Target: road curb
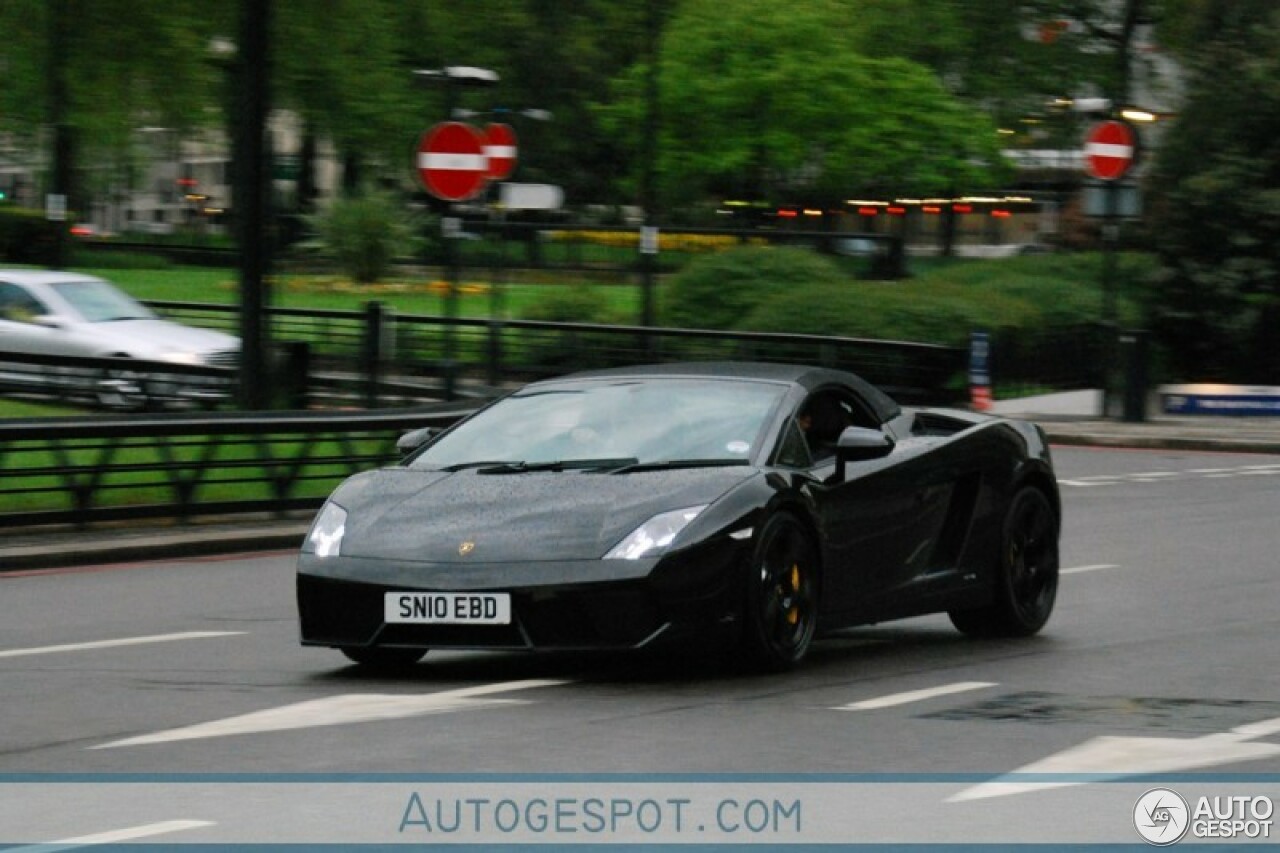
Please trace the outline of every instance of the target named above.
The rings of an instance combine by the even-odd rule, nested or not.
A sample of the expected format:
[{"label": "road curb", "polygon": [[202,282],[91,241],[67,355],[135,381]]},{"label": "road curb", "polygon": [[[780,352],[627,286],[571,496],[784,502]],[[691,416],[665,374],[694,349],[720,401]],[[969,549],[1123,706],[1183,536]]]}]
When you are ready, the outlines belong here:
[{"label": "road curb", "polygon": [[0,573],[166,559],[192,558],[259,551],[297,550],[308,530],[308,523],[290,522],[244,529],[225,530],[175,529],[141,535],[119,536],[91,530],[73,533],[62,539],[56,534],[41,542],[6,546],[0,545]]},{"label": "road curb", "polygon": [[1050,424],[1041,424],[1051,444],[1082,447],[1099,447],[1103,448],[1196,451],[1259,454],[1280,454],[1280,440],[1249,438],[1213,438],[1202,436],[1159,435],[1128,433],[1082,433],[1053,428]]}]

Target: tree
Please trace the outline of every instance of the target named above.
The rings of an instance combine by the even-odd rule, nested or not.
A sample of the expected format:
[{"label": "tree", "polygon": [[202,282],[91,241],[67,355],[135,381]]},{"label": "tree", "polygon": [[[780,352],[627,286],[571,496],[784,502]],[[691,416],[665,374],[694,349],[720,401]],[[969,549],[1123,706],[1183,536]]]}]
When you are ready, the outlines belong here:
[{"label": "tree", "polygon": [[[672,18],[663,37],[660,60],[661,126],[659,166],[664,197],[679,204],[715,194],[834,204],[857,193],[931,193],[957,186],[990,183],[1001,174],[995,127],[986,116],[953,98],[929,68],[899,57],[872,58],[859,53],[860,26],[847,1],[819,0],[799,6],[752,0],[726,4],[712,0],[687,0]],[[600,109],[609,127],[625,138],[638,139],[643,112],[642,83],[647,69],[637,64],[618,80],[615,102]]]},{"label": "tree", "polygon": [[[359,191],[365,167],[373,167],[375,178],[387,175],[405,175],[414,134],[421,131],[421,97],[413,89],[412,69],[401,52],[407,41],[401,27],[405,11],[396,0],[316,0],[304,3],[278,3],[275,41],[277,106],[294,111],[301,119],[304,139],[327,138],[344,166],[344,185],[349,192]],[[309,175],[311,163],[303,163],[303,168]]]},{"label": "tree", "polygon": [[1176,41],[1188,65],[1187,98],[1176,120],[1165,135],[1146,188],[1152,210],[1150,230],[1162,263],[1154,321],[1176,371],[1184,378],[1280,384],[1280,360],[1276,331],[1280,323],[1280,9],[1270,0],[1195,0],[1180,11]]},{"label": "tree", "polygon": [[1020,131],[1009,143],[1052,148],[1073,147],[1082,131],[1069,108],[1072,98],[1106,97],[1124,106],[1151,86],[1161,86],[1157,55],[1139,49],[1153,26],[1169,16],[1168,8],[1187,0],[964,0],[860,0],[858,6],[862,32],[858,49],[869,57],[904,57],[933,69],[953,94],[987,112],[1003,128]]},{"label": "tree", "polygon": [[[67,166],[79,184],[102,185],[131,174],[139,157],[139,127],[164,127],[180,135],[214,120],[208,108],[217,102],[218,73],[206,58],[216,19],[199,0],[170,0],[166,2],[123,0],[53,3],[42,0],[7,0],[0,4],[0,66],[5,82],[0,88],[0,130],[31,151],[38,144],[41,130],[53,112],[49,70],[60,62],[65,86],[56,112],[74,134],[77,167]],[[83,200],[83,190],[76,188],[71,192],[73,205]],[[62,9],[64,22],[58,27],[54,15]],[[89,171],[86,165],[107,166]]]}]

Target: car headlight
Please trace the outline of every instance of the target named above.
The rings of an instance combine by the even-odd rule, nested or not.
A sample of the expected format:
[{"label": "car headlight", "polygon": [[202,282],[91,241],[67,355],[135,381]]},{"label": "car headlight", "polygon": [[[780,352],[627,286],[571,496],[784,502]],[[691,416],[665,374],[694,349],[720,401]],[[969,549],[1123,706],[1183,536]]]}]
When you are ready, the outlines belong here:
[{"label": "car headlight", "polygon": [[304,553],[312,553],[319,557],[339,556],[347,518],[347,511],[333,502],[327,502],[314,521],[302,548]]},{"label": "car headlight", "polygon": [[204,364],[204,358],[202,353],[193,351],[177,349],[166,350],[154,356],[149,356],[155,360],[184,365],[200,365]]},{"label": "car headlight", "polygon": [[626,559],[633,560],[655,555],[662,552],[688,524],[704,510],[707,504],[661,513],[651,518],[624,538],[605,555],[605,559]]}]

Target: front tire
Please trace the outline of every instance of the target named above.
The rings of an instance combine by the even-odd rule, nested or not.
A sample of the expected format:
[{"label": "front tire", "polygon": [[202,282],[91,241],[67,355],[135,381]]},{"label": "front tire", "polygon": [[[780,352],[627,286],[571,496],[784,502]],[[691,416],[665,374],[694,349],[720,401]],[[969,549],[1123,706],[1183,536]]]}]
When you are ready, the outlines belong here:
[{"label": "front tire", "polygon": [[427,650],[408,648],[368,646],[370,647],[343,647],[339,650],[350,660],[359,665],[373,669],[397,669],[411,666],[421,660],[426,654]]},{"label": "front tire", "polygon": [[[114,368],[103,368],[95,382],[95,395],[100,406],[107,409],[130,412],[141,411],[148,408],[149,398],[146,388],[147,378],[143,375],[133,370]],[[110,357],[118,359],[129,358],[128,354],[118,353]]]},{"label": "front tire", "polygon": [[759,539],[748,573],[743,626],[742,649],[753,668],[774,672],[792,669],[801,662],[809,650],[817,625],[819,583],[817,551],[808,532],[798,520],[786,513],[769,518],[760,532]]},{"label": "front tire", "polygon": [[1001,551],[995,581],[995,601],[986,607],[949,612],[951,622],[961,631],[969,635],[985,637],[1012,637],[1029,636],[1039,631],[1047,621],[1055,603],[1059,577],[1058,518],[1047,496],[1039,489],[1027,486],[1015,494],[1006,512],[1002,530]]}]

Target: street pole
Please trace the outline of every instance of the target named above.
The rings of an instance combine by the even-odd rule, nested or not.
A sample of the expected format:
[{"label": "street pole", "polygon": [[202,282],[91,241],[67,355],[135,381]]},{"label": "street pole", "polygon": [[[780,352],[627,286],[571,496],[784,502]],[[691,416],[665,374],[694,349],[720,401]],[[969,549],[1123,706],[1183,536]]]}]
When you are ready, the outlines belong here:
[{"label": "street pole", "polygon": [[[657,145],[659,121],[659,58],[660,22],[657,0],[647,0],[645,21],[648,65],[645,81],[645,117],[642,140],[641,205],[644,217],[640,253],[642,288],[641,325],[647,329],[656,325],[656,228],[658,219],[657,184]],[[648,357],[654,357],[654,340],[652,334],[645,333],[644,348]],[[651,234],[654,238],[654,246],[649,247],[644,244]]]},{"label": "street pole", "polygon": [[241,308],[240,317],[241,354],[240,371],[241,405],[247,410],[259,410],[267,407],[269,382],[267,357],[268,331],[263,317],[268,303],[268,277],[270,257],[270,213],[268,161],[266,149],[266,124],[269,105],[269,58],[270,0],[241,0],[239,49],[236,69],[240,80],[234,152],[235,164],[234,207],[241,264],[240,275]]},{"label": "street pole", "polygon": [[1102,281],[1102,314],[1105,324],[1113,331],[1118,327],[1117,306],[1117,293],[1118,283],[1116,279],[1117,254],[1119,238],[1119,184],[1115,180],[1104,184],[1104,213],[1102,225],[1103,258]]},{"label": "street pole", "polygon": [[[443,373],[444,395],[447,400],[455,399],[457,366],[456,362],[457,338],[456,322],[459,311],[458,302],[461,271],[460,248],[456,242],[461,239],[461,221],[451,201],[441,221],[441,232],[444,243],[446,288],[444,298],[445,326],[443,336]],[[419,69],[414,71],[416,78],[424,83],[441,82],[444,86],[446,121],[453,121],[459,94],[454,88],[460,86],[492,86],[499,82],[499,74],[489,69],[467,66],[447,66],[440,69]]]},{"label": "street pole", "polygon": [[1116,273],[1116,254],[1119,234],[1117,185],[1115,181],[1109,181],[1103,187],[1104,214],[1102,220],[1102,267],[1101,276],[1102,304],[1101,311],[1104,325],[1106,366],[1104,374],[1104,413],[1110,413],[1116,393],[1115,365],[1118,352],[1117,290]]},{"label": "street pole", "polygon": [[442,221],[442,234],[445,245],[446,257],[446,276],[444,350],[443,366],[444,376],[444,395],[447,402],[456,398],[456,380],[457,368],[456,361],[457,339],[458,295],[461,273],[460,248],[458,244],[461,228],[461,219],[454,214],[453,205],[449,204],[449,213]]},{"label": "street pole", "polygon": [[52,182],[46,202],[46,215],[53,231],[53,245],[49,264],[54,269],[62,269],[66,263],[67,223],[68,198],[72,180],[71,169],[73,154],[72,129],[66,119],[68,97],[65,54],[68,31],[68,0],[52,0],[49,9],[49,120],[53,134]]}]

